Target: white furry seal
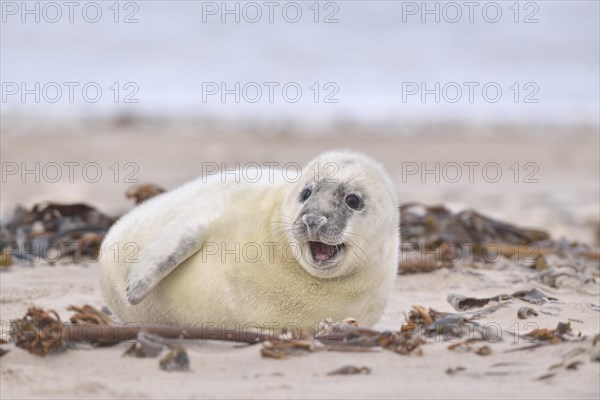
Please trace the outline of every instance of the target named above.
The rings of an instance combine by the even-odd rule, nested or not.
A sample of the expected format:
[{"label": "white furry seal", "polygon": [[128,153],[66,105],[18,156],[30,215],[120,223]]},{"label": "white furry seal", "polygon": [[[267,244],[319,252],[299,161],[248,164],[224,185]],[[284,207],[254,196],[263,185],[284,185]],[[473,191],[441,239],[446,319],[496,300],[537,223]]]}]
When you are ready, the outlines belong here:
[{"label": "white furry seal", "polygon": [[196,325],[207,324],[282,326],[292,324],[309,330],[327,316],[339,321],[351,315],[364,325],[371,326],[379,320],[392,288],[397,269],[399,244],[399,214],[392,182],[379,163],[359,153],[336,151],[322,154],[307,165],[293,183],[278,171],[254,169],[260,178],[252,182],[229,175],[198,179],[145,202],[120,219],[112,228],[103,242],[101,252],[101,288],[108,305],[123,322]]}]

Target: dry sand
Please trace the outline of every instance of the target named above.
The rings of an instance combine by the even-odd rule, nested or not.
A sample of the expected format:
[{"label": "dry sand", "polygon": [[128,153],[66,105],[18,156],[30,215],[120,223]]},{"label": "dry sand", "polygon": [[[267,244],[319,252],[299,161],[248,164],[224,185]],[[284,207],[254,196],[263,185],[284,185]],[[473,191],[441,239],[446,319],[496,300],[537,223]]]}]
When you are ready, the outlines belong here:
[{"label": "dry sand", "polygon": [[[552,289],[536,280],[534,271],[508,263],[498,263],[492,268],[451,268],[423,274],[398,276],[392,298],[377,328],[397,329],[414,303],[444,311],[454,311],[445,298],[450,293],[481,297],[536,287],[558,300],[553,306],[559,315],[542,314],[530,320],[519,320],[516,315],[518,307],[533,306],[519,300],[480,321],[502,327],[502,341],[488,344],[493,352],[487,356],[448,350],[449,342],[428,340],[422,357],[402,356],[386,351],[375,354],[324,352],[282,360],[261,358],[258,346],[240,346],[226,343],[208,342],[187,345],[192,372],[172,373],[161,371],[156,358],[140,359],[121,357],[127,345],[96,349],[83,344],[62,354],[39,358],[11,345],[9,353],[0,359],[0,398],[448,398],[599,398],[600,363],[591,361],[592,341],[561,343],[531,350],[505,352],[528,344],[513,334],[516,327],[521,334],[536,327],[551,328],[570,319],[574,332],[590,337],[600,332],[599,283],[580,288]],[[21,135],[3,129],[1,162],[30,163],[98,162],[105,176],[93,184],[76,175],[73,184],[66,179],[54,183],[9,177],[2,183],[1,213],[4,218],[18,202],[30,206],[38,201],[87,202],[115,216],[133,206],[122,196],[129,183],[113,181],[111,164],[133,162],[140,169],[135,176],[142,182],[154,182],[168,189],[201,174],[202,162],[233,163],[293,162],[304,163],[320,151],[340,147],[362,150],[382,161],[393,176],[401,202],[446,203],[456,210],[469,207],[509,222],[548,229],[554,237],[564,236],[594,245],[598,228],[599,178],[598,136],[596,132],[559,135],[468,135],[463,138],[426,135],[389,137],[385,136],[335,135],[320,137],[275,137],[225,134],[202,136],[189,132],[168,135],[144,134],[125,129],[109,135],[93,128],[95,135],[54,134]],[[0,315],[5,330],[7,321],[24,315],[28,304],[54,309],[66,318],[68,304],[102,306],[95,264],[50,266],[42,264],[31,267],[15,266],[0,274]],[[475,182],[437,183],[429,176],[423,184],[419,176],[402,180],[403,162],[432,163],[498,162],[507,178],[493,184],[475,176]],[[537,163],[539,183],[514,183],[509,167],[515,163]],[[347,364],[371,367],[370,375],[332,377],[325,373]],[[564,367],[574,361],[582,362],[575,371]],[[449,375],[446,371],[460,366],[466,369]],[[567,360],[565,364],[549,371],[549,367]],[[551,371],[554,375],[545,379],[538,379]]]}]

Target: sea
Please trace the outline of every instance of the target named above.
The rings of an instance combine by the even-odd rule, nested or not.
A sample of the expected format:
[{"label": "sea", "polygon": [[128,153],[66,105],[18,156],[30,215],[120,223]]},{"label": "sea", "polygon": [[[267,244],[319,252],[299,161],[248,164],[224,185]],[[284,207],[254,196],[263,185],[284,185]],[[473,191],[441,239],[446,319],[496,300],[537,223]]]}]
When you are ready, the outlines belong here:
[{"label": "sea", "polygon": [[366,1],[1,1],[0,53],[1,107],[3,117],[24,116],[95,117],[120,115],[276,119],[321,121],[345,119],[415,121],[520,122],[600,125],[600,1],[585,1]]}]

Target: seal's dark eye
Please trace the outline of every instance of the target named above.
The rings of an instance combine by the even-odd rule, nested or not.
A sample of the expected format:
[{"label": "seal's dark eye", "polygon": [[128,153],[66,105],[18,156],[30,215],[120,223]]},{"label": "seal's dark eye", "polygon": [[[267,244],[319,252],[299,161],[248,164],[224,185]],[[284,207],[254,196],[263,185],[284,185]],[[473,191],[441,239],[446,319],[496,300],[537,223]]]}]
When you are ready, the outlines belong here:
[{"label": "seal's dark eye", "polygon": [[357,195],[351,194],[347,196],[346,195],[345,201],[346,205],[352,209],[357,210],[361,207],[361,202],[360,198]]},{"label": "seal's dark eye", "polygon": [[301,192],[300,197],[300,202],[304,202],[305,201],[309,198],[312,193],[311,189],[307,188],[306,188]]}]

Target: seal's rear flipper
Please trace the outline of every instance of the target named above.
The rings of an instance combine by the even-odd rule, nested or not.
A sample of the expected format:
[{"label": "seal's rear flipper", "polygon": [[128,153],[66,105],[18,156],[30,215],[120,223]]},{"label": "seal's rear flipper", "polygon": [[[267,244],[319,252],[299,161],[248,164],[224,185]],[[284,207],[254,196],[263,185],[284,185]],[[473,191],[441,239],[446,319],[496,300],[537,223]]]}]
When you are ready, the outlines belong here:
[{"label": "seal's rear flipper", "polygon": [[187,226],[191,222],[183,223],[179,221],[174,221],[161,230],[160,234],[146,244],[140,254],[137,262],[131,267],[127,281],[126,292],[129,303],[136,305],[159,283],[179,265],[201,248],[203,235],[206,229],[205,225]]}]

